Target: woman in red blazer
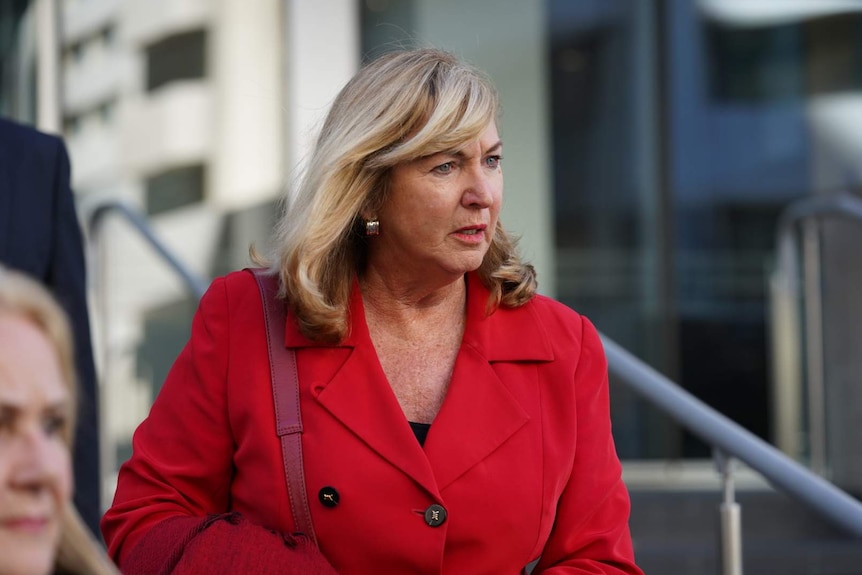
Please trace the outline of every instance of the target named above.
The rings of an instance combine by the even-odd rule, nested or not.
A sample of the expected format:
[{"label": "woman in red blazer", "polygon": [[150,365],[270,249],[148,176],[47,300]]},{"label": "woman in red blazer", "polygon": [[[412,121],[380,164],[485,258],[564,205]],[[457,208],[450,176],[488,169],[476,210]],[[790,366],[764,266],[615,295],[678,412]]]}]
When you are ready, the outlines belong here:
[{"label": "woman in red blazer", "polygon": [[299,566],[300,554],[273,541],[295,531],[275,422],[263,310],[255,279],[241,271],[216,280],[200,303],[189,342],[177,360],[151,412],[135,434],[133,456],[121,469],[115,501],[101,524],[111,552],[125,572],[170,573],[376,573],[516,575],[535,562],[533,574],[637,574],[628,527],[629,502],[610,430],[606,362],[595,328],[572,310],[537,293],[533,267],[522,263],[498,220],[502,197],[502,143],[497,132],[498,98],[487,77],[443,51],[417,50],[387,55],[362,69],[340,93],[326,121],[299,194],[281,222],[272,270],[278,273],[289,310],[284,345],[296,350],[304,431],[302,437],[307,495],[319,547],[331,566]]}]

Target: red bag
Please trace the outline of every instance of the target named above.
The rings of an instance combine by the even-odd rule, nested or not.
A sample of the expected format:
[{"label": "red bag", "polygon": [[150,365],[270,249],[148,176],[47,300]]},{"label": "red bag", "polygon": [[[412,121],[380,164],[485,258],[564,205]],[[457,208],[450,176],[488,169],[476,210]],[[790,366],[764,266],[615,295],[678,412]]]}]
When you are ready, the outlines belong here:
[{"label": "red bag", "polygon": [[210,575],[232,575],[246,573],[281,575],[338,575],[310,539],[302,535],[293,536],[266,529],[250,522],[238,513],[229,513],[205,518],[177,517],[168,519],[156,525],[136,546],[122,566],[123,575],[196,575],[202,573]]}]

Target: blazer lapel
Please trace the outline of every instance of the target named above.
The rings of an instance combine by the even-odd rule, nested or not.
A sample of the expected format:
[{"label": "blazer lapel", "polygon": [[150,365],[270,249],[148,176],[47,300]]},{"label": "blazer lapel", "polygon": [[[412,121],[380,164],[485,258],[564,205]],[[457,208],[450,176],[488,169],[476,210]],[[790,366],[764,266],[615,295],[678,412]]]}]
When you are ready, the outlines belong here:
[{"label": "blazer lapel", "polygon": [[327,385],[318,393],[317,400],[322,406],[369,447],[413,479],[435,497],[439,495],[431,467],[412,431],[383,373],[376,356],[368,354],[369,347],[354,349],[349,357]]},{"label": "blazer lapel", "polygon": [[[536,370],[528,364],[554,359],[549,339],[529,304],[517,309],[499,309],[488,317],[486,309],[489,294],[474,273],[468,277],[467,321],[463,343],[457,359],[447,396],[427,438],[425,449],[436,476],[439,489],[443,489],[488,456],[531,420],[528,411],[510,390],[510,386],[527,386],[535,389],[526,396],[537,398]],[[502,381],[492,365],[496,362],[524,362],[524,378],[508,382]]]},{"label": "blazer lapel", "polygon": [[[381,367],[369,335],[358,284],[354,284],[350,307],[351,333],[339,347],[348,349],[333,350],[331,346],[317,346],[300,335],[294,323],[288,320],[285,343],[289,347],[310,348],[298,356],[301,363],[305,356],[318,373],[311,382],[312,394],[320,405],[371,449],[426,489],[432,496],[440,497],[431,466],[409,425]],[[340,363],[340,368],[332,366],[333,360]],[[327,366],[332,368],[332,372],[324,372]]]},{"label": "blazer lapel", "polygon": [[433,424],[425,445],[425,451],[435,473],[438,488],[442,490],[488,456],[529,421],[529,415],[499,378],[486,359],[472,348],[463,347],[458,358],[445,402]]},{"label": "blazer lapel", "polygon": [[[381,367],[369,335],[358,285],[354,284],[350,312],[351,333],[338,349],[314,344],[300,335],[294,323],[288,320],[285,343],[289,347],[312,348],[298,356],[301,364],[305,358],[320,369],[311,382],[312,394],[321,406],[369,447],[438,498],[441,490],[488,456],[530,420],[529,413],[510,390],[510,386],[538,385],[534,380],[502,381],[493,367],[494,362],[537,362],[553,360],[553,354],[547,335],[529,305],[514,310],[500,309],[490,316],[486,314],[487,291],[474,274],[468,275],[467,320],[464,337],[443,406],[433,424],[423,450],[416,440]],[[535,370],[525,365],[525,373],[536,374]]]}]

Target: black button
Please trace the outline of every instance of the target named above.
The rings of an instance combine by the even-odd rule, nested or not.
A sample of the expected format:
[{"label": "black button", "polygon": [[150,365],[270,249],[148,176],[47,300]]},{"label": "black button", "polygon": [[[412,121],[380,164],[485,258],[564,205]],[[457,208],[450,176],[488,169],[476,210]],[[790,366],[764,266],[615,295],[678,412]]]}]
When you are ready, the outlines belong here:
[{"label": "black button", "polygon": [[339,502],[340,496],[336,489],[332,487],[327,486],[322,488],[319,492],[318,496],[320,501],[324,506],[329,507],[335,507]]},{"label": "black button", "polygon": [[433,504],[427,508],[424,514],[424,518],[427,524],[432,527],[438,527],[446,521],[447,515],[447,510],[442,506],[437,504]]}]

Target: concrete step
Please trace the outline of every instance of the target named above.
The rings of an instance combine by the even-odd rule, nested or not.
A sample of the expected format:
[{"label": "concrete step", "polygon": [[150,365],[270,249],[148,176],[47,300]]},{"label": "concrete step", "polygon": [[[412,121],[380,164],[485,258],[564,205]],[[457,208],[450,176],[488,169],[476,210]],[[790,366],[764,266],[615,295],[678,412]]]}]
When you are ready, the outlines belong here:
[{"label": "concrete step", "polygon": [[[722,499],[719,480],[708,461],[687,468],[635,470],[627,464],[626,477],[632,499],[631,526],[637,560],[647,575],[720,575],[718,508]],[[862,540],[854,539],[800,503],[774,490],[758,477],[743,469],[738,478],[737,500],[742,509],[743,563],[745,575],[862,575]]]}]

